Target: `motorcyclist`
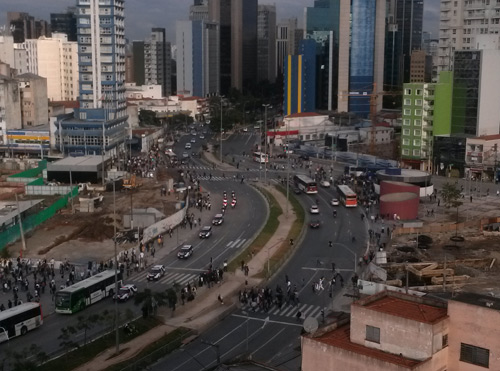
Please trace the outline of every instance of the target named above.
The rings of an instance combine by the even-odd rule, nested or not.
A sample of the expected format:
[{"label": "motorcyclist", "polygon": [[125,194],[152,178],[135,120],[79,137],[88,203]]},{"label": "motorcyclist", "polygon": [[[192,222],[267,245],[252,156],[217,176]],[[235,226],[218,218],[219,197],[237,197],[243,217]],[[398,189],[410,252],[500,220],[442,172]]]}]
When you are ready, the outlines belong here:
[{"label": "motorcyclist", "polygon": [[333,217],[336,218],[337,214],[336,210],[334,210],[333,213]]}]

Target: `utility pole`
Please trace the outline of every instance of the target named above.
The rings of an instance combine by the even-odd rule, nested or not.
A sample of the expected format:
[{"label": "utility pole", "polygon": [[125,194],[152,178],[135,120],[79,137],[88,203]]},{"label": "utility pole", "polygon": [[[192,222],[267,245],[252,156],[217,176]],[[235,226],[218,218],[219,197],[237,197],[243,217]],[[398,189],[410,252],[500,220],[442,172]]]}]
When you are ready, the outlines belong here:
[{"label": "utility pole", "polygon": [[16,204],[18,213],[18,219],[20,230],[21,237],[22,243],[22,251],[25,251],[26,249],[26,243],[25,239],[24,234],[22,223],[21,214],[19,204],[18,197],[17,193],[14,193],[15,195]]},{"label": "utility pole", "polygon": [[223,162],[222,155],[222,138],[223,128],[222,111],[222,100],[224,97],[225,96],[220,96],[220,133],[220,160],[221,164]]},{"label": "utility pole", "polygon": [[[290,171],[290,167],[289,156],[287,152],[287,171],[286,194],[287,198],[286,209],[286,217],[288,217],[289,209],[289,191]],[[287,120],[286,131],[286,137],[287,147],[286,146],[287,150],[289,146],[289,141],[288,137],[289,133],[289,120]]]},{"label": "utility pole", "polygon": [[[268,159],[267,152],[267,110],[270,105],[268,104],[264,104],[262,105],[265,109],[264,128],[264,133],[265,141],[264,146],[265,144],[264,155],[264,172],[265,184],[267,184],[267,163]],[[287,147],[287,151],[288,153],[288,149]]]},{"label": "utility pole", "polygon": [[[115,273],[114,271],[115,279],[115,294],[118,295],[118,289],[119,291],[118,282],[118,264],[117,249],[116,236],[117,232],[116,219],[116,191],[115,187],[116,179],[113,179],[113,214],[114,234],[113,239],[114,243]],[[119,337],[118,314],[118,300],[115,300],[114,311],[115,309],[115,340],[116,344],[115,354],[118,355],[119,353]]]}]

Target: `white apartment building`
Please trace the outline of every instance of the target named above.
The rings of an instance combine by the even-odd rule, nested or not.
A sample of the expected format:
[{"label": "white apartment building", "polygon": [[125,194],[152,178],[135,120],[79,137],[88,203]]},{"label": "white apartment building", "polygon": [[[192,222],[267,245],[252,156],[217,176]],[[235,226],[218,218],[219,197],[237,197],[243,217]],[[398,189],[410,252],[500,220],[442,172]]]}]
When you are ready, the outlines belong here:
[{"label": "white apartment building", "polygon": [[60,33],[54,33],[51,38],[42,37],[38,39],[30,39],[21,44],[27,53],[27,67],[29,72],[47,78],[48,99],[52,101],[61,101],[76,100],[78,96],[78,47],[76,42],[68,42],[67,35]]},{"label": "white apartment building", "polygon": [[17,70],[17,74],[22,74],[28,72],[27,67],[27,54],[25,49],[18,44],[14,43],[13,37],[9,35],[0,35],[0,61],[1,61],[7,64],[12,68]]},{"label": "white apartment building", "polygon": [[463,1],[453,0],[441,0],[440,15],[439,47],[438,56],[438,72],[445,70],[451,70],[453,65],[453,52],[456,50],[462,50],[492,48],[491,42],[489,47],[486,47],[481,40],[486,35],[492,35],[498,42],[498,35],[500,31],[500,3],[496,0],[467,0]]}]

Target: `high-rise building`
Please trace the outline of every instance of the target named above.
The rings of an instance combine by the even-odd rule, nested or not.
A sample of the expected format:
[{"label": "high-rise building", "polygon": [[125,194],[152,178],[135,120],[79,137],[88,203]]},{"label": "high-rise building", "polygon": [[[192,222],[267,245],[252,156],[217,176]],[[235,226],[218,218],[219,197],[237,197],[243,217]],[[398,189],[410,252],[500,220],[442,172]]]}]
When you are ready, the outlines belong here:
[{"label": "high-rise building", "polygon": [[295,113],[314,112],[316,99],[315,98],[316,91],[315,87],[316,65],[316,44],[314,40],[310,39],[300,41],[299,51],[297,55],[288,55],[285,61],[284,80],[284,104],[283,109],[285,116],[287,116]]},{"label": "high-rise building", "polygon": [[464,50],[455,52],[454,59],[452,115],[451,134],[466,136],[480,136],[500,134],[500,106],[498,102],[498,87],[500,83],[500,75],[497,71],[500,64],[500,50]]},{"label": "high-rise building", "polygon": [[123,144],[126,136],[127,121],[124,80],[125,76],[124,0],[77,0],[78,16],[78,55],[80,76],[79,81],[79,95],[80,109],[75,109],[74,117],[61,118],[57,123],[56,144],[62,153],[78,153],[99,154],[106,153],[116,154],[119,146]]},{"label": "high-rise building", "polygon": [[424,50],[413,50],[412,53],[410,63],[410,82],[431,82],[432,66],[432,56],[428,55]]},{"label": "high-rise building", "polygon": [[16,77],[19,84],[21,103],[21,127],[24,128],[35,126],[48,124],[48,109],[47,86],[47,79],[31,73],[25,73]]},{"label": "high-rise building", "polygon": [[145,85],[145,56],[144,52],[145,48],[145,41],[133,41],[132,46],[132,62],[133,68],[134,82],[139,86]]},{"label": "high-rise building", "polygon": [[232,37],[231,10],[231,0],[209,0],[208,4],[209,10],[209,20],[219,24],[219,29],[220,39],[219,43],[220,53],[219,67],[220,75],[220,90],[219,94],[227,94],[231,87],[231,49],[232,45],[231,41]]},{"label": "high-rise building", "polygon": [[421,49],[422,45],[423,9],[423,0],[387,0],[386,21],[385,56],[384,77],[384,83],[388,91],[392,89],[399,90],[402,88],[402,84],[410,81],[410,75],[411,57],[412,51]]},{"label": "high-rise building", "polygon": [[455,50],[481,49],[482,39],[486,36],[490,36],[496,39],[496,43],[498,43],[499,21],[496,1],[484,1],[480,0],[462,1],[441,0],[440,19],[438,71],[447,70],[453,70],[453,54]]},{"label": "high-rise building", "polygon": [[190,9],[189,20],[203,20],[207,21],[209,18],[208,4],[208,0],[195,0],[193,5],[190,6]]},{"label": "high-rise building", "polygon": [[76,100],[79,94],[78,83],[78,47],[76,42],[69,42],[65,34],[54,33],[52,38],[42,37],[38,39],[30,39],[25,41],[22,46],[26,51],[28,64],[27,68],[30,73],[43,77],[47,79],[47,91],[48,99],[54,101],[59,101]]},{"label": "high-rise building", "polygon": [[218,94],[220,92],[219,63],[219,27],[217,23],[204,21],[178,21],[176,25],[177,65],[177,93],[181,95],[201,97]]},{"label": "high-rise building", "polygon": [[296,55],[298,51],[299,43],[303,38],[303,29],[298,29],[297,22],[297,18],[291,18],[289,19],[281,20],[276,27],[276,74],[277,76],[283,73],[285,59],[290,55]]},{"label": "high-rise building", "polygon": [[171,50],[170,43],[166,41],[165,32],[165,28],[153,28],[150,37],[144,41],[144,84],[149,85],[162,85],[162,96],[168,96],[172,94],[171,83]]},{"label": "high-rise building", "polygon": [[257,22],[258,4],[257,0],[233,0],[231,6],[231,87],[235,88],[241,91],[248,86],[254,84],[257,80]]},{"label": "high-rise building", "polygon": [[6,130],[15,129],[21,129],[21,116],[20,91],[18,81],[13,77],[14,71],[7,64],[0,62],[0,136],[5,144],[7,140],[7,135]]},{"label": "high-rise building", "polygon": [[77,41],[77,23],[76,7],[68,7],[66,13],[51,13],[50,16],[51,19],[50,24],[52,33],[63,33],[67,35],[68,41]]},{"label": "high-rise building", "polygon": [[12,34],[14,38],[14,42],[18,43],[22,43],[27,39],[34,39],[38,38],[42,36],[50,37],[51,33],[50,26],[46,21],[42,20],[37,20],[32,16],[27,13],[19,12],[7,12],[7,21],[8,25],[12,28]]},{"label": "high-rise building", "polygon": [[274,83],[276,77],[276,7],[273,5],[259,5],[258,8],[257,31],[257,40],[258,44],[257,57],[257,81],[267,80]]}]

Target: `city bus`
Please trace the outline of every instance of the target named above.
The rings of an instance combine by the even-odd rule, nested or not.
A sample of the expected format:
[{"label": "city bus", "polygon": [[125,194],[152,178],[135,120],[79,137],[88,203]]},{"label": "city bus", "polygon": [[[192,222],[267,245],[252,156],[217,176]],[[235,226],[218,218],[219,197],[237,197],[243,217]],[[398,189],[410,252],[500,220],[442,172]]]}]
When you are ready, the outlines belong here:
[{"label": "city bus", "polygon": [[317,183],[306,175],[296,175],[295,174],[294,179],[295,186],[303,192],[309,194],[317,194],[318,192]]},{"label": "city bus", "polygon": [[255,162],[262,163],[267,163],[269,159],[268,160],[268,155],[264,153],[260,152],[253,152],[253,159]]},{"label": "city bus", "polygon": [[345,207],[357,207],[357,197],[356,193],[351,190],[347,185],[338,185],[337,188],[338,197]]},{"label": "city bus", "polygon": [[24,335],[29,331],[37,328],[43,324],[43,318],[40,304],[35,302],[27,302],[0,312],[0,343],[11,339],[17,336]]},{"label": "city bus", "polygon": [[[76,283],[57,292],[55,302],[56,307],[55,311],[58,313],[71,314],[83,310],[88,306],[107,297],[113,297],[115,290],[115,270],[106,270],[86,279]],[[118,286],[121,287],[122,283],[122,276],[120,271],[118,271]]]}]

